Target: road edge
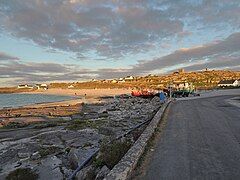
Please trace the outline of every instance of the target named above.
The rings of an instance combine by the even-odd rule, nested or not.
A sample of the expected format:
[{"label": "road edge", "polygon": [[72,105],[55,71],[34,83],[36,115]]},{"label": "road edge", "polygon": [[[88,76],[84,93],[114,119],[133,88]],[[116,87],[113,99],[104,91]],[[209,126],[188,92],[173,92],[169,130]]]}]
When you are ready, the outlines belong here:
[{"label": "road edge", "polygon": [[119,162],[110,172],[104,179],[105,180],[126,180],[130,174],[134,169],[137,165],[137,164],[140,159],[140,158],[144,152],[150,138],[151,138],[155,131],[166,109],[170,103],[172,101],[168,100],[167,102],[163,104],[163,105],[155,115],[152,120],[138,139]]}]

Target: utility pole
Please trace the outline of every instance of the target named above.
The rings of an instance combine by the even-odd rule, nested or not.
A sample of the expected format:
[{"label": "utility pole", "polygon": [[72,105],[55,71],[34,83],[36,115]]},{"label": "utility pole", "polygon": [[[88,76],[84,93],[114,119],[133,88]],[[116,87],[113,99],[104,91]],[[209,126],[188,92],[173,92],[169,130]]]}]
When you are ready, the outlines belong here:
[{"label": "utility pole", "polygon": [[172,99],[172,88],[170,84],[170,99]]},{"label": "utility pole", "polygon": [[173,83],[171,81],[168,86],[169,88],[169,96],[171,100],[172,98],[172,89]]}]

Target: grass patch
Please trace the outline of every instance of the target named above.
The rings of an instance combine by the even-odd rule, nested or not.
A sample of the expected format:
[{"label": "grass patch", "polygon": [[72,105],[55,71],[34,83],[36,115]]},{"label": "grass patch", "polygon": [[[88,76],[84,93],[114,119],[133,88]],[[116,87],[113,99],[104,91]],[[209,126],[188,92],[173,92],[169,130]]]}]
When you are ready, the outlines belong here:
[{"label": "grass patch", "polygon": [[62,120],[54,120],[52,121],[47,121],[41,122],[43,121],[39,122],[32,122],[31,125],[32,125],[34,129],[40,129],[52,127],[60,126],[68,123],[70,121]]},{"label": "grass patch", "polygon": [[82,147],[84,148],[91,147],[93,144],[89,142],[85,143]]},{"label": "grass patch", "polygon": [[36,172],[29,168],[21,168],[17,169],[11,172],[7,175],[6,180],[37,180],[38,178],[38,174]]},{"label": "grass patch", "polygon": [[101,158],[101,157],[96,158],[96,156],[93,160],[93,166],[97,168],[100,168],[104,166],[105,165],[102,159]]},{"label": "grass patch", "polygon": [[60,149],[60,148],[54,146],[50,146],[48,147],[43,147],[43,148],[39,150],[39,155],[40,153],[41,157],[45,157],[51,154],[58,152]]},{"label": "grass patch", "polygon": [[107,111],[105,111],[99,114],[99,118],[107,118],[109,116]]},{"label": "grass patch", "polygon": [[106,123],[106,121],[104,120],[97,120],[93,121],[87,120],[74,120],[76,121],[72,121],[68,126],[67,124],[66,129],[73,130],[79,130],[89,128],[93,129],[97,129]]},{"label": "grass patch", "polygon": [[27,127],[29,124],[22,123],[16,122],[9,122],[9,123],[3,126],[2,128],[6,129],[10,129],[19,128]]},{"label": "grass patch", "polygon": [[42,123],[40,124],[33,125],[35,126],[32,128],[37,129],[41,129],[46,128],[53,127],[57,126],[57,123],[43,123],[45,124]]},{"label": "grass patch", "polygon": [[130,148],[132,144],[129,140],[124,140],[126,141],[116,141],[109,144],[105,143],[102,143],[100,149],[100,153],[99,157],[94,160],[94,164],[98,167],[105,165],[111,169],[117,164]]}]

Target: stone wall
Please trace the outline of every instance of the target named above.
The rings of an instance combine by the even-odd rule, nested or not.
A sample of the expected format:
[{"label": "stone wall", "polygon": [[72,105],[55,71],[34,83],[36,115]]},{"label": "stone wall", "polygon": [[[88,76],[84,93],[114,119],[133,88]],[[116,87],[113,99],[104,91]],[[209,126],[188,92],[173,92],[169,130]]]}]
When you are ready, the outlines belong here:
[{"label": "stone wall", "polygon": [[165,103],[156,114],[152,120],[139,138],[118,164],[116,165],[104,179],[105,180],[123,180],[127,179],[128,176],[133,170],[136,166],[138,161],[143,153],[148,142],[148,141],[153,134],[158,124],[159,123],[166,108],[170,102],[171,101],[169,101]]}]

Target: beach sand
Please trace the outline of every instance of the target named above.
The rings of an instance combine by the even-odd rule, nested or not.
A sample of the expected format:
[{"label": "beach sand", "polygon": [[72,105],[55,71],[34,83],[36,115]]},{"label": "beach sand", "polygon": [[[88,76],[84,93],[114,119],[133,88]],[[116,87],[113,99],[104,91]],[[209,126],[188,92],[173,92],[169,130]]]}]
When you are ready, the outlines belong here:
[{"label": "beach sand", "polygon": [[53,89],[42,90],[38,90],[30,92],[25,92],[23,93],[32,94],[42,94],[61,95],[67,95],[76,97],[76,99],[59,102],[47,103],[32,105],[30,106],[33,107],[43,107],[50,106],[63,105],[61,106],[68,105],[74,105],[80,103],[96,103],[101,102],[101,101],[100,97],[109,96],[111,96],[123,94],[129,94],[131,93],[131,89],[65,89],[51,88]]},{"label": "beach sand", "polygon": [[27,93],[31,93],[33,94],[37,93],[46,94],[63,95],[69,95],[73,96],[77,94],[79,96],[84,96],[86,93],[86,96],[91,98],[95,98],[103,96],[110,96],[122,94],[131,93],[131,89],[63,89],[54,88],[50,89],[44,90],[39,90],[31,92],[27,92]]},{"label": "beach sand", "polygon": [[[30,94],[42,94],[63,95],[67,95],[76,97],[76,99],[59,102],[37,104],[24,106],[20,108],[6,109],[0,109],[0,118],[4,118],[4,124],[7,124],[12,121],[17,122],[27,122],[42,121],[42,119],[35,117],[42,116],[65,116],[78,113],[80,112],[82,107],[82,103],[91,104],[95,103],[99,103],[109,101],[105,99],[100,98],[106,96],[111,96],[131,93],[131,89],[83,89],[79,90],[67,89],[49,89],[45,91],[41,91],[25,92],[23,93]],[[22,117],[17,117],[19,115]]]}]

